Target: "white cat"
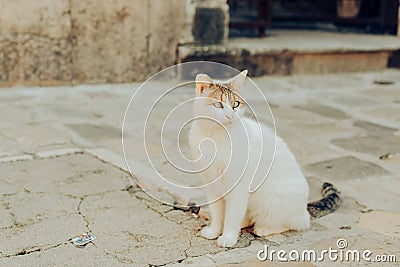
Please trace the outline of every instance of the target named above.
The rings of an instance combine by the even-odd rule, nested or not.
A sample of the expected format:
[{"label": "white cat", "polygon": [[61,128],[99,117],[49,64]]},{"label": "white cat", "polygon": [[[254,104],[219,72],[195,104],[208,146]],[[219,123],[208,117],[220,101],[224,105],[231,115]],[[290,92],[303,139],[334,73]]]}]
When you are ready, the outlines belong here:
[{"label": "white cat", "polygon": [[[265,236],[279,233],[292,229],[299,230],[308,228],[310,224],[310,215],[307,209],[308,191],[308,184],[295,158],[284,141],[280,138],[268,127],[243,116],[246,102],[240,97],[240,90],[245,82],[247,71],[244,71],[229,81],[223,82],[213,81],[207,74],[198,74],[196,78],[196,99],[194,103],[194,116],[210,119],[200,119],[194,120],[189,133],[189,141],[194,159],[203,158],[207,160],[214,159],[211,165],[200,174],[205,181],[213,184],[206,190],[207,198],[210,203],[209,207],[211,219],[211,223],[202,229],[201,234],[205,239],[217,239],[218,245],[224,247],[233,247],[237,242],[241,227],[254,226],[254,233],[259,236]],[[254,193],[249,193],[249,187],[258,163],[262,144],[262,153],[272,156],[276,141],[276,148],[275,157],[267,179]],[[331,187],[326,190],[336,195],[329,200],[320,201],[317,210],[334,210],[339,196],[335,188]],[[243,174],[244,167],[241,161],[247,161],[247,170]],[[202,141],[211,139],[214,144]],[[235,162],[235,155],[243,155],[237,157]],[[224,195],[232,188],[229,193]]]}]

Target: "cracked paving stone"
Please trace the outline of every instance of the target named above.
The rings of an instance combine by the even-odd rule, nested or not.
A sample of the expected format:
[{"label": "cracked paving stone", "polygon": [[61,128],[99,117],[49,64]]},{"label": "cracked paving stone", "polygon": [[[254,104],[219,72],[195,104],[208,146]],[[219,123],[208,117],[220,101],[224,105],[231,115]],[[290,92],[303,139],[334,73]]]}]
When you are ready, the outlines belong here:
[{"label": "cracked paving stone", "polygon": [[366,107],[377,104],[377,102],[370,99],[361,95],[353,96],[346,96],[346,98],[345,98],[340,95],[341,96],[335,97],[334,96],[333,101],[340,105],[344,105],[350,107]]},{"label": "cracked paving stone", "polygon": [[26,151],[41,147],[59,144],[67,144],[71,143],[71,139],[63,133],[52,128],[46,126],[35,124],[30,125],[26,125],[13,128],[9,128],[2,130],[3,135],[18,142],[19,146],[24,147],[24,151]]},{"label": "cracked paving stone", "polygon": [[[227,249],[219,247],[216,244],[216,240],[212,241],[199,237],[196,238],[192,238],[190,241],[190,247],[188,247],[185,251],[186,256],[189,258],[197,257],[206,254],[213,254],[217,253],[221,251],[225,251]],[[207,253],[203,252],[207,251]]]},{"label": "cracked paving stone", "polygon": [[398,104],[392,104],[394,105],[379,106],[381,107],[374,108],[369,110],[365,112],[365,115],[370,117],[371,119],[375,119],[380,121],[382,120],[390,123],[396,126],[400,125],[400,115],[399,108]]},{"label": "cracked paving stone", "polygon": [[371,97],[376,100],[378,99],[382,101],[384,103],[388,103],[392,102],[396,103],[396,101],[400,101],[400,95],[398,89],[398,88],[391,89],[385,88],[376,88],[368,90],[362,93],[364,93],[364,94]]},{"label": "cracked paving stone", "polygon": [[182,222],[181,225],[187,229],[191,229],[195,231],[198,230],[202,229],[200,228],[206,225],[206,221],[202,218],[194,218],[193,216],[193,218]]},{"label": "cracked paving stone", "polygon": [[371,212],[360,214],[358,225],[363,228],[369,229],[375,232],[383,234],[394,238],[400,241],[400,215],[395,213],[384,211],[371,211]]},{"label": "cracked paving stone", "polygon": [[21,108],[17,107],[13,107],[9,102],[9,104],[3,105],[0,106],[0,126],[5,125],[3,124],[8,124],[8,126],[22,124],[31,122],[33,117],[31,111],[28,109]]},{"label": "cracked paving stone", "polygon": [[325,74],[323,75],[298,75],[290,76],[285,80],[290,83],[294,85],[300,87],[305,89],[303,90],[315,89],[319,89],[324,88],[322,89],[337,88],[352,88],[365,85],[365,82],[354,74],[345,74],[341,75],[339,79],[337,75],[333,74]]},{"label": "cracked paving stone", "polygon": [[389,153],[400,152],[400,138],[392,135],[388,135],[383,138],[382,136],[376,136],[356,137],[339,139],[335,139],[330,142],[338,146],[347,150],[374,155],[378,157]]},{"label": "cracked paving stone", "polygon": [[[23,185],[17,185],[14,181],[10,180],[11,181],[4,179],[0,178],[0,195],[2,195],[4,200],[4,197],[19,193],[24,191],[24,189]],[[4,165],[0,165],[1,169]],[[1,178],[1,173],[0,176]]]},{"label": "cracked paving stone", "polygon": [[66,242],[71,238],[87,230],[85,216],[78,211],[81,196],[91,194],[100,196],[112,190],[128,195],[126,191],[121,190],[127,187],[126,178],[126,173],[89,155],[81,154],[76,154],[55,158],[1,163],[0,182],[5,187],[1,187],[1,204],[12,217],[5,226],[0,229],[0,237],[1,251],[3,255],[26,254],[32,250],[32,254],[52,246]]},{"label": "cracked paving stone", "polygon": [[121,190],[127,186],[127,182],[126,178],[128,174],[113,166],[105,163],[88,154],[75,154],[52,158],[48,158],[24,161],[1,163],[2,173],[0,173],[0,179],[7,183],[17,185],[30,191],[33,193],[48,192],[58,193],[72,197],[79,197],[92,194],[96,194],[116,190]]},{"label": "cracked paving stone", "polygon": [[0,157],[3,157],[18,154],[19,150],[18,152],[17,146],[18,148],[18,144],[16,141],[9,139],[11,138],[6,138],[0,135],[0,142],[1,146],[0,151]]},{"label": "cracked paving stone", "polygon": [[58,104],[58,105],[51,106],[47,107],[47,109],[54,113],[55,113],[56,117],[73,118],[79,118],[84,119],[88,121],[93,121],[97,118],[96,117],[92,112],[88,112],[86,109],[82,109],[81,106],[83,104],[75,104],[75,108],[71,108],[71,105],[64,107]]},{"label": "cracked paving stone", "polygon": [[255,240],[255,236],[252,234],[248,232],[242,231],[239,237],[238,242],[234,247],[235,248],[243,248],[247,247],[251,245],[251,241]]},{"label": "cracked paving stone", "polygon": [[16,221],[20,225],[30,225],[51,218],[55,218],[64,216],[72,211],[74,211],[79,201],[72,198],[51,192],[47,193],[35,193],[35,194],[25,191],[25,192],[9,196],[7,200],[9,207],[9,211],[12,212]]},{"label": "cracked paving stone", "polygon": [[86,123],[78,123],[74,124],[67,124],[66,126],[73,130],[75,132],[82,137],[88,140],[92,140],[96,141],[101,140],[105,140],[115,138],[120,139],[122,134],[120,129],[106,125],[98,125]]},{"label": "cracked paving stone", "polygon": [[[96,241],[96,246],[111,255],[119,259],[120,262],[134,264],[150,264],[159,265],[171,262],[175,262],[186,258],[188,254],[193,255],[199,255],[219,251],[214,242],[196,236],[197,230],[193,228],[187,228],[175,221],[162,212],[158,211],[150,206],[148,200],[144,200],[135,197],[135,193],[130,194],[126,191],[107,192],[103,195],[97,195],[85,197],[81,205],[81,210],[89,224],[90,230],[97,236]],[[180,211],[175,211],[181,213],[183,217],[191,219],[190,216]]]},{"label": "cracked paving stone", "polygon": [[311,112],[312,112],[318,115],[335,119],[345,119],[350,117],[344,112],[338,109],[334,108],[324,105],[313,103],[309,103],[305,105],[297,105],[293,107]]},{"label": "cracked paving stone", "polygon": [[186,221],[193,219],[193,216],[188,213],[178,210],[173,210],[166,212],[165,215],[169,220],[174,221],[179,224],[180,224]]},{"label": "cracked paving stone", "polygon": [[85,225],[81,217],[77,214],[70,214],[66,215],[48,218],[25,225],[23,224],[0,229],[0,241],[2,253],[6,255],[13,255],[21,253],[25,251],[34,251],[43,248],[66,242],[71,238],[82,232],[85,228]]},{"label": "cracked paving stone", "polygon": [[[84,249],[75,248],[72,244],[68,243],[57,247],[33,253],[23,255],[4,258],[0,258],[0,266],[119,266],[117,259],[109,255],[107,255],[102,251],[91,244],[87,245]],[[60,255],[64,255],[61,258]]]},{"label": "cracked paving stone", "polygon": [[391,154],[383,155],[379,158],[381,159],[396,165],[400,166],[400,153],[394,153],[396,154]]},{"label": "cracked paving stone", "polygon": [[5,207],[3,206],[0,210],[0,231],[3,228],[9,227],[9,226],[13,225],[14,221],[13,218],[14,216],[7,210],[9,209],[2,209]]},{"label": "cracked paving stone", "polygon": [[[400,195],[398,191],[400,187],[400,178],[390,175],[388,176],[383,176],[378,179],[374,176],[370,177],[362,177],[357,179],[343,180],[335,180],[335,185],[338,187],[342,194],[343,200],[339,209],[335,213],[336,216],[341,217],[341,221],[346,222],[353,218],[355,213],[351,213],[351,211],[358,210],[365,207],[388,211],[395,211],[400,212]],[[350,202],[353,202],[355,199],[359,206],[353,205],[349,206]],[[364,192],[373,192],[373,198],[371,195]],[[346,198],[346,196],[351,196],[352,200]],[[324,219],[319,220],[324,222]]]},{"label": "cracked paving stone", "polygon": [[363,161],[359,159],[352,156],[348,156],[325,161],[319,162],[306,166],[307,171],[308,170],[316,176],[324,180],[335,181],[344,181],[352,179],[371,177],[376,177],[388,175],[390,173],[385,170],[379,166],[369,162]]},{"label": "cracked paving stone", "polygon": [[357,120],[356,120],[353,125],[360,128],[364,129],[369,135],[389,135],[395,133],[399,129],[388,127],[381,125],[365,121]]}]

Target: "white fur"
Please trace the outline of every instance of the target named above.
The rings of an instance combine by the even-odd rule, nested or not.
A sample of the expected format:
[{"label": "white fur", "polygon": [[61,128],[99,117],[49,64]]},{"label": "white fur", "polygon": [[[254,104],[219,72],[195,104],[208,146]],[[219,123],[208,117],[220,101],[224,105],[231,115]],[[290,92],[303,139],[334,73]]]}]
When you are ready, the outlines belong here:
[{"label": "white fur", "polygon": [[[241,228],[253,225],[255,234],[262,236],[280,233],[292,229],[299,230],[309,227],[310,217],[307,210],[308,192],[308,185],[294,156],[282,139],[274,135],[274,131],[266,126],[243,116],[243,109],[235,111],[228,108],[218,109],[211,105],[205,105],[206,98],[197,98],[194,103],[194,116],[205,116],[220,122],[226,130],[216,123],[209,120],[195,120],[189,133],[189,140],[194,159],[201,157],[208,159],[217,151],[216,158],[212,165],[205,171],[201,173],[203,179],[208,182],[212,182],[222,174],[221,178],[206,192],[208,200],[213,203],[209,204],[211,219],[210,225],[203,228],[201,232],[202,236],[208,239],[217,239],[218,245],[224,247],[231,247],[236,245]],[[274,138],[276,142],[276,150],[274,162],[266,181],[253,193],[249,194],[249,187],[252,177],[251,170],[255,170],[260,156],[260,144],[263,143],[263,153],[271,155],[270,151],[274,148]],[[238,184],[226,195],[218,199],[234,185],[238,178],[238,174],[243,172],[243,164],[228,164],[231,153],[247,150],[249,156],[248,169]],[[232,144],[231,139],[242,140],[244,127],[248,135],[248,145],[241,141]],[[212,139],[216,145],[200,144],[206,138]],[[237,84],[236,87],[241,87],[245,79]],[[198,76],[202,81],[209,76]],[[207,96],[199,91],[197,96]],[[227,119],[226,115],[230,115],[233,119]],[[228,101],[225,105],[230,105]]]}]

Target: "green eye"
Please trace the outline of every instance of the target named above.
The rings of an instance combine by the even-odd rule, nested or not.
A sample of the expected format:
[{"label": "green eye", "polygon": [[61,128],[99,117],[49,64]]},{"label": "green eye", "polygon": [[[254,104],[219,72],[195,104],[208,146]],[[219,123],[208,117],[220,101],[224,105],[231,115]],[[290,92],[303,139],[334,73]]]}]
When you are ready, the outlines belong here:
[{"label": "green eye", "polygon": [[223,104],[220,102],[217,102],[213,103],[213,105],[214,107],[223,109]]},{"label": "green eye", "polygon": [[232,107],[234,109],[238,107],[239,107],[240,103],[240,101],[235,101]]}]

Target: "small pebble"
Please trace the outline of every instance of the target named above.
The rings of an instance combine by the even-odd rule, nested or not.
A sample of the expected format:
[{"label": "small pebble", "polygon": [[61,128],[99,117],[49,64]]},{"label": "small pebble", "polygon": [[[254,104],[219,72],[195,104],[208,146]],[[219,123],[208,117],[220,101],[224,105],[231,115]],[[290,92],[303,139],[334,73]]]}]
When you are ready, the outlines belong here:
[{"label": "small pebble", "polygon": [[394,84],[394,81],[393,80],[377,79],[378,80],[374,80],[374,84],[383,85],[390,85]]},{"label": "small pebble", "polygon": [[372,209],[366,208],[368,209],[365,209],[361,210],[361,213],[368,213],[374,210]]}]

